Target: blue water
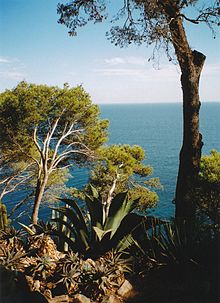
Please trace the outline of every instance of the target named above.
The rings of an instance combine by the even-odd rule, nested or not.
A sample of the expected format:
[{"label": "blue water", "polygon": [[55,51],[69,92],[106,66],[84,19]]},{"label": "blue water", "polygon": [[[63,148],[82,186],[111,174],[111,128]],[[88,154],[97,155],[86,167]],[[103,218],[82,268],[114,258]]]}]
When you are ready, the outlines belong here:
[{"label": "blue water", "polygon": [[[176,180],[177,176],[179,151],[182,143],[182,106],[179,102],[174,104],[149,104],[103,105],[101,107],[102,117],[110,119],[110,132],[109,143],[121,144],[125,143],[132,144],[138,144],[145,150],[147,158],[145,163],[152,165],[154,169],[153,177],[159,177],[165,190],[158,192],[160,199],[157,207],[151,211],[156,215],[163,217],[169,217],[174,215],[174,205],[171,203],[174,197]],[[200,126],[204,142],[203,153],[207,154],[212,148],[220,150],[220,103],[204,103],[201,108],[200,117]]]},{"label": "blue water", "polygon": [[[158,192],[160,200],[157,207],[149,212],[161,217],[169,217],[174,215],[174,205],[171,203],[174,197],[175,187],[178,169],[178,163],[179,151],[181,147],[182,137],[182,106],[179,102],[174,104],[133,104],[101,105],[101,118],[109,119],[110,123],[109,132],[109,139],[108,144],[138,144],[145,150],[147,158],[144,162],[154,167],[154,172],[153,177],[159,177],[164,189]],[[216,149],[220,152],[220,103],[203,103],[201,107],[200,116],[200,126],[203,137],[204,146],[203,147],[203,154],[208,154],[211,149]],[[88,178],[88,174],[85,170],[73,169],[74,178],[69,181],[69,185],[80,187],[86,183]],[[50,215],[47,207],[41,210],[41,217],[46,218]]]}]

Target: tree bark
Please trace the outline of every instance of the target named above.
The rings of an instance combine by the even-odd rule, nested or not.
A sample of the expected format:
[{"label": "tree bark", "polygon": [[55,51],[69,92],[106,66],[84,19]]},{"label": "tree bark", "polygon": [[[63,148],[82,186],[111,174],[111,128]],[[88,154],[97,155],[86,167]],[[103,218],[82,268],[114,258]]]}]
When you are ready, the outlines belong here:
[{"label": "tree bark", "polygon": [[175,18],[171,17],[174,19],[170,19],[170,29],[172,41],[181,71],[181,81],[183,96],[183,141],[179,159],[179,169],[178,173],[175,198],[176,210],[175,215],[176,217],[186,219],[195,217],[196,209],[195,202],[192,194],[195,188],[198,178],[201,155],[202,144],[202,136],[199,132],[199,112],[200,108],[199,91],[199,82],[200,76],[205,60],[205,56],[201,53],[197,51],[192,51],[187,40],[181,17]]},{"label": "tree bark", "polygon": [[196,213],[196,205],[193,197],[193,193],[197,184],[201,157],[202,141],[202,136],[199,131],[199,112],[201,103],[199,97],[199,79],[205,59],[205,55],[196,51],[192,51],[193,57],[192,68],[188,71],[182,70],[181,80],[183,95],[183,142],[179,158],[179,168],[177,180],[175,201],[176,207],[175,216],[183,218],[194,218]]},{"label": "tree bark", "polygon": [[45,176],[43,180],[43,181],[38,180],[36,190],[34,205],[32,215],[32,224],[35,225],[38,223],[38,217],[40,204],[42,200],[46,185],[48,180],[48,176]]}]

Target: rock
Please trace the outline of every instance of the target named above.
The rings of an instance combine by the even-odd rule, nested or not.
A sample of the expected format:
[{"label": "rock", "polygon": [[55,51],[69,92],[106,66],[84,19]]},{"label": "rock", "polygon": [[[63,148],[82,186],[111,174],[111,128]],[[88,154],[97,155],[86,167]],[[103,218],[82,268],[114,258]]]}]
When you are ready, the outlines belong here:
[{"label": "rock", "polygon": [[124,282],[118,290],[117,293],[119,295],[123,298],[127,298],[126,299],[134,295],[134,291],[133,287],[129,281],[127,280],[124,281]]},{"label": "rock", "polygon": [[121,303],[122,302],[116,295],[112,294],[109,296],[104,297],[104,300],[103,298],[102,303]]},{"label": "rock", "polygon": [[73,301],[71,302],[76,303],[91,303],[90,299],[85,296],[81,294],[76,294],[74,297]]},{"label": "rock", "polygon": [[31,276],[25,275],[25,279],[26,283],[27,286],[30,291],[33,291],[33,287],[34,281],[32,277]]},{"label": "rock", "polygon": [[33,291],[37,291],[40,292],[40,281],[39,280],[35,280],[32,286]]}]

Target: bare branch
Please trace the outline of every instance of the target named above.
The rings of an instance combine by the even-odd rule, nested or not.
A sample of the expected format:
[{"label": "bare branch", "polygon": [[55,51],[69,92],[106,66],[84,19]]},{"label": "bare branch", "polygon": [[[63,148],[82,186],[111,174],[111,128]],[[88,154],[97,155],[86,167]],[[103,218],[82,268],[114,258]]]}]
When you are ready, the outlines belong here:
[{"label": "bare branch", "polygon": [[53,165],[53,169],[62,161],[67,158],[72,154],[81,154],[87,156],[91,156],[92,158],[92,151],[90,155],[88,152],[88,150],[82,151],[84,150],[71,150],[66,152],[65,152],[59,155],[55,161]]},{"label": "bare branch", "polygon": [[110,206],[113,198],[113,194],[116,188],[116,185],[119,179],[120,175],[117,173],[116,172],[116,177],[113,181],[112,186],[109,191],[108,194],[107,199],[105,203],[103,203],[103,225],[105,222],[106,218],[108,218]]},{"label": "bare branch", "polygon": [[75,134],[77,137],[77,134],[84,131],[84,129],[80,129],[74,130],[73,131],[74,123],[72,123],[69,128],[68,131],[66,131],[67,125],[65,125],[64,129],[61,136],[56,145],[53,155],[51,163],[50,170],[54,170],[54,166],[55,168],[57,165],[56,163],[60,156],[61,156],[71,147],[76,144],[81,145],[85,148],[87,148],[85,144],[82,143],[77,141],[75,142],[70,143],[65,149],[63,153],[60,154],[62,155],[57,156],[58,154],[58,150],[62,142],[69,136],[73,134]]},{"label": "bare branch", "polygon": [[8,180],[9,182],[12,177],[6,177],[6,178],[1,181],[0,180],[0,185],[2,185],[8,182]]},{"label": "bare branch", "polygon": [[43,157],[42,151],[40,146],[37,140],[37,125],[34,129],[33,137],[34,143],[41,155]]},{"label": "bare branch", "polygon": [[[28,180],[31,179],[32,176],[29,176],[22,178],[22,180],[21,180],[13,185],[12,186],[9,182],[6,186],[2,191],[0,195],[0,200],[7,194],[12,192],[18,187],[23,184]],[[8,190],[7,188],[11,185],[11,186]],[[14,178],[10,180],[10,181],[14,180]]]},{"label": "bare branch", "polygon": [[18,187],[23,184],[28,180],[32,178],[32,175],[31,175],[27,173],[27,175],[23,175],[31,165],[32,164],[29,164],[22,169],[23,170],[18,171],[11,176],[2,181],[1,182],[0,184],[5,186],[4,187],[0,195],[0,200],[7,194],[12,192]]},{"label": "bare branch", "polygon": [[[46,154],[48,158],[48,152],[51,139],[57,127],[59,121],[61,117],[60,115],[55,121],[52,127],[52,129],[50,133],[48,133],[46,144]],[[62,116],[62,113],[61,114]]]},{"label": "bare branch", "polygon": [[52,171],[63,170],[68,168],[72,166],[72,164],[68,164],[62,167],[56,168],[58,167],[53,168]]},{"label": "bare branch", "polygon": [[53,155],[52,160],[52,164],[56,158],[60,145],[65,138],[70,135],[71,132],[74,125],[74,123],[71,124],[68,131],[66,133],[67,124],[67,122],[64,127],[64,129],[61,136],[56,145]]}]

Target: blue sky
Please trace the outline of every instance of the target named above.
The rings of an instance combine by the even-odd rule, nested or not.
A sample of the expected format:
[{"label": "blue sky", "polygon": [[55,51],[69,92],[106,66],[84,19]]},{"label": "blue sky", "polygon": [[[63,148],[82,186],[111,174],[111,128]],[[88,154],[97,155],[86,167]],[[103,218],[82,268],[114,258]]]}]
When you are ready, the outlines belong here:
[{"label": "blue sky", "polygon": [[[171,63],[162,55],[159,70],[154,68],[153,63],[147,61],[152,52],[151,48],[133,46],[121,49],[113,45],[105,38],[105,33],[110,27],[109,23],[95,25],[91,24],[80,30],[77,37],[69,37],[67,28],[57,23],[58,17],[56,10],[58,0],[0,0],[0,91],[15,87],[19,81],[24,80],[35,83],[61,86],[67,81],[72,87],[81,83],[90,94],[95,103],[150,102],[181,102],[181,88],[179,80],[180,74],[177,67]],[[220,101],[220,58],[219,54],[220,46],[220,34],[215,41],[207,27],[194,25],[187,29],[190,45],[207,56],[206,64],[202,73],[200,91],[202,101]]]}]

